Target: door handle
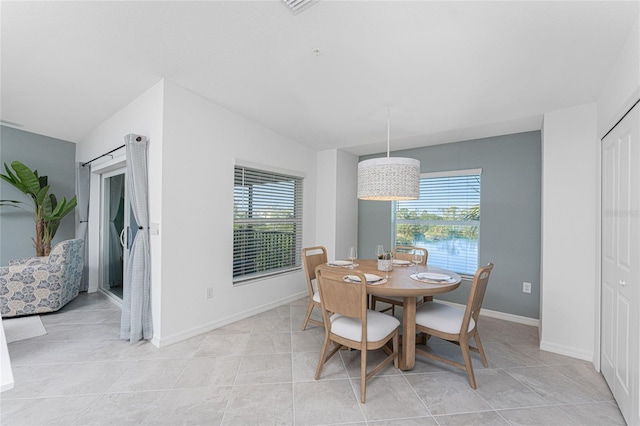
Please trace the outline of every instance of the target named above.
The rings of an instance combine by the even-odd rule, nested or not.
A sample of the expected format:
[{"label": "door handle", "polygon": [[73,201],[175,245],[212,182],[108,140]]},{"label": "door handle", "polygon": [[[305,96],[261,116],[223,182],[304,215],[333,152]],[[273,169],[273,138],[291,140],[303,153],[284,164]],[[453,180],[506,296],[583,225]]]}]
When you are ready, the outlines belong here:
[{"label": "door handle", "polygon": [[620,280],[619,283],[619,285],[623,287],[626,286],[626,282],[624,280]]},{"label": "door handle", "polygon": [[125,247],[124,235],[126,230],[126,228],[123,228],[120,234],[120,242],[123,248],[124,247]]}]

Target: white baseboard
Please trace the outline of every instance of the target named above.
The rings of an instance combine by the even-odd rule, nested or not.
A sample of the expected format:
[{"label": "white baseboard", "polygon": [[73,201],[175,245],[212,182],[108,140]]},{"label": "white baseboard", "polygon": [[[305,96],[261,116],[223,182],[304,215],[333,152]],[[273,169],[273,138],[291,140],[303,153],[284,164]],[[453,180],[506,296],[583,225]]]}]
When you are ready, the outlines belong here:
[{"label": "white baseboard", "polygon": [[[539,328],[540,321],[538,319],[520,316],[512,314],[495,311],[482,308],[480,314],[480,315],[495,318],[526,325],[534,326]],[[449,305],[458,307],[465,310],[465,305],[460,304],[441,300],[437,302]]]},{"label": "white baseboard", "polygon": [[[590,362],[593,362],[593,352],[578,350],[576,348],[543,341],[541,341],[539,347],[542,350]],[[483,308],[480,315],[532,326],[539,327],[540,321],[537,319],[520,316],[496,311],[488,310]],[[441,300],[437,300],[440,303],[446,304],[464,309],[465,306],[460,304]]]},{"label": "white baseboard", "polygon": [[233,315],[214,321],[195,327],[185,331],[164,337],[158,338],[154,337],[150,340],[157,348],[168,346],[210,331],[223,326],[255,315],[308,296],[308,292],[304,291],[254,308],[242,312],[238,312]]},{"label": "white baseboard", "polygon": [[551,352],[590,362],[593,362],[593,352],[578,350],[576,348],[549,342],[541,341],[540,344],[540,349],[542,350]]}]

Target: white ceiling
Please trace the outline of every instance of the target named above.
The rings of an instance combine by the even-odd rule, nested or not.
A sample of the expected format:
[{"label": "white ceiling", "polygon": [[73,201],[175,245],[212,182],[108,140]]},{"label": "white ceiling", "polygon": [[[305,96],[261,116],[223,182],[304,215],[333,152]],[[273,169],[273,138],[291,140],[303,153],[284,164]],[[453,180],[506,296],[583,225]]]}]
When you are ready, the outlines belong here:
[{"label": "white ceiling", "polygon": [[321,0],[294,17],[280,1],[127,1],[15,2],[3,0],[0,4],[1,24],[1,120],[6,124],[37,133],[76,142],[163,77],[315,150],[342,148],[361,155],[386,150],[386,110],[390,106],[392,150],[540,128],[542,113],[594,101],[638,14],[639,1],[539,1],[525,2],[339,1]]}]

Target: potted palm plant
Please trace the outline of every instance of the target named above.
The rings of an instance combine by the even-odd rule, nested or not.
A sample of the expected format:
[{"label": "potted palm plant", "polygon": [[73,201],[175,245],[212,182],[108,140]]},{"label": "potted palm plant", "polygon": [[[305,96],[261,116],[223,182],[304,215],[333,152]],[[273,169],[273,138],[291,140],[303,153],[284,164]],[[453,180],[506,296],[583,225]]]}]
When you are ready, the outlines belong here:
[{"label": "potted palm plant", "polygon": [[39,176],[37,170],[32,171],[29,167],[19,161],[13,161],[10,168],[5,162],[4,166],[6,174],[0,173],[1,178],[19,190],[29,198],[32,210],[26,207],[24,202],[17,200],[0,200],[0,206],[10,206],[24,210],[32,215],[35,223],[35,238],[32,238],[36,251],[36,256],[48,256],[51,249],[51,242],[55,235],[62,219],[75,208],[77,201],[75,196],[68,201],[63,197],[59,202],[55,195],[49,192],[48,176]]}]

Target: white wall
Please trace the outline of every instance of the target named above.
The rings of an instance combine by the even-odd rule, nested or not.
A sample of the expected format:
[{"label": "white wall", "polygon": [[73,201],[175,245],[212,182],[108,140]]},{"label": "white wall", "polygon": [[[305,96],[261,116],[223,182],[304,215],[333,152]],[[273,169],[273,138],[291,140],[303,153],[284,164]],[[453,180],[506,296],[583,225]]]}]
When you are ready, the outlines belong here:
[{"label": "white wall", "polygon": [[314,245],[319,245],[324,246],[327,250],[327,255],[329,260],[341,259],[344,255],[336,253],[337,223],[336,212],[337,214],[337,198],[336,189],[338,185],[338,151],[334,149],[322,151],[317,153],[317,181],[316,204],[317,208],[316,223],[316,241]]},{"label": "white wall", "polygon": [[[340,259],[346,259],[349,247],[357,246],[358,238],[357,163],[358,157],[343,151],[333,149],[319,152],[317,156],[318,173],[317,178],[317,214],[316,225],[317,245],[322,245],[327,248],[329,260]],[[361,253],[362,257],[367,254]]]},{"label": "white wall", "polygon": [[614,64],[598,99],[598,135],[601,139],[640,97],[640,15],[639,15],[617,60]]},{"label": "white wall", "polygon": [[594,357],[595,298],[596,276],[596,215],[597,155],[596,104],[588,104],[545,114],[542,132],[542,246],[541,261],[541,349],[591,361]]},{"label": "white wall", "polygon": [[[168,81],[164,91],[164,125],[162,179],[162,193],[163,205],[161,229],[162,239],[162,328],[161,345],[172,343],[303,296],[308,292],[302,271],[237,286],[232,285],[233,242],[233,168],[236,161],[304,176],[304,215],[303,246],[315,244],[316,153],[297,143],[215,104]],[[207,300],[205,296],[207,287],[213,287],[215,297]]]},{"label": "white wall", "polygon": [[[335,190],[335,198],[337,202],[336,219],[336,236],[335,255],[337,259],[345,259],[348,255],[348,251],[349,247],[358,245],[358,210],[357,187],[357,179],[358,157],[343,151],[338,151],[337,158],[337,184]],[[359,252],[358,256],[362,258],[372,258],[375,253]]]},{"label": "white wall", "polygon": [[[77,144],[76,159],[80,162],[85,162],[124,144],[124,135],[131,133],[146,135],[149,139],[149,184],[150,222],[161,222],[162,204],[162,141],[163,99],[164,83],[161,81],[134,100],[103,123]],[[89,291],[94,291],[98,288],[99,274],[100,236],[99,232],[100,210],[100,175],[92,172],[89,223]],[[161,335],[160,311],[161,301],[161,243],[162,231],[159,236],[151,235],[152,289],[152,301],[154,336]],[[124,148],[113,154],[116,158],[106,157],[94,162],[91,166],[99,166],[108,163],[114,163],[124,158],[125,152]]]}]

